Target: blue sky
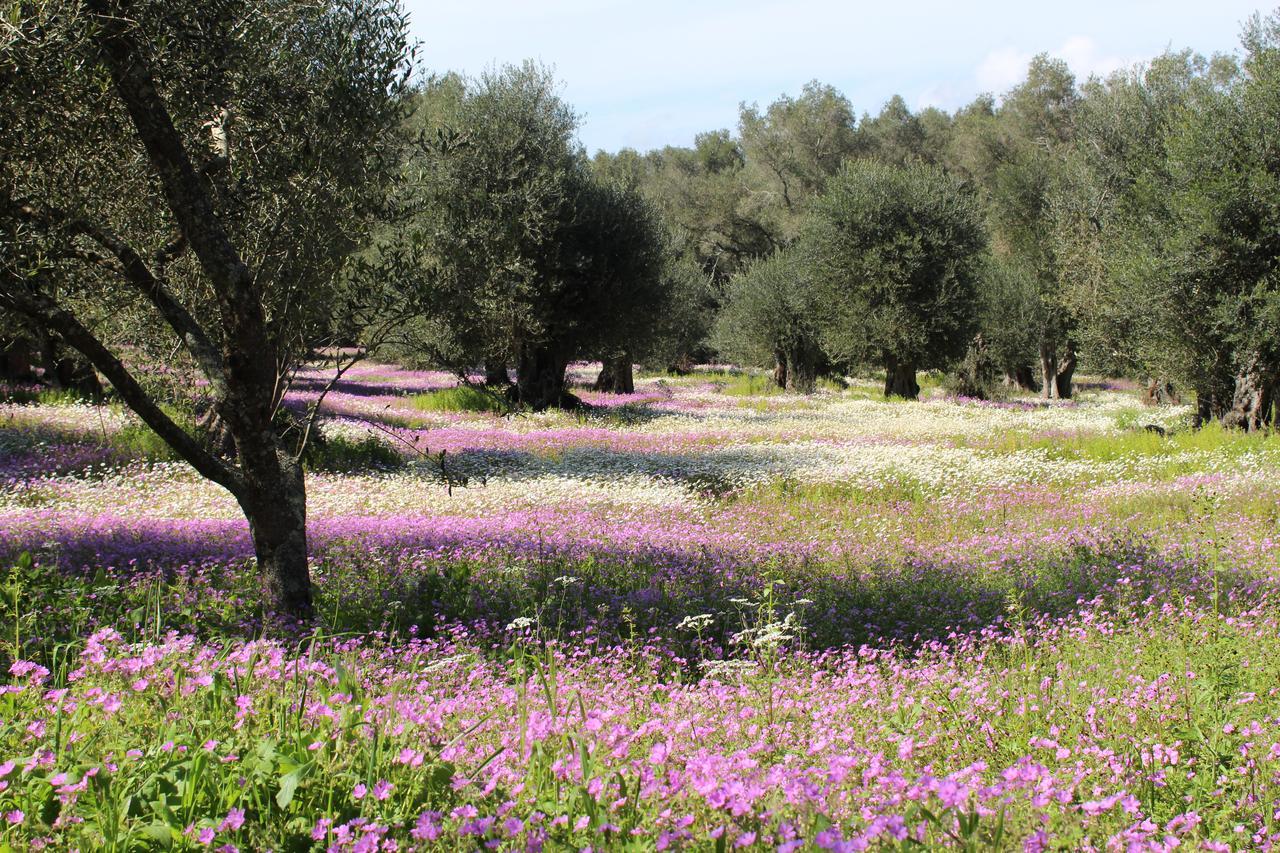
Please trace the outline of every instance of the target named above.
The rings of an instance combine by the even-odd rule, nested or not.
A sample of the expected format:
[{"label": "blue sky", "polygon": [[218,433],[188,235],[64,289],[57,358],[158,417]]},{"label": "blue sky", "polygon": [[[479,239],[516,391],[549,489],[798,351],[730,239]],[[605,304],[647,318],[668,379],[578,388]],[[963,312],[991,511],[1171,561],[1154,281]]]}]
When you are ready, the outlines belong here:
[{"label": "blue sky", "polygon": [[1079,77],[1108,72],[1149,58],[1168,48],[1191,47],[1203,53],[1235,51],[1242,23],[1255,11],[1270,12],[1255,0],[1074,1],[1048,4],[1027,0],[883,0],[876,2],[729,0],[623,2],[619,0],[500,0],[468,3],[404,0],[426,69],[477,74],[489,66],[532,58],[552,66],[563,85],[562,95],[582,116],[580,136],[588,151],[690,144],[698,131],[735,126],[740,101],[766,104],[782,93],[796,94],[805,82],[814,78],[843,90],[858,113],[875,112],[893,93],[901,94],[914,109],[932,105],[952,110],[985,90],[998,95],[1019,81],[1031,56],[1042,51],[1064,58]]}]

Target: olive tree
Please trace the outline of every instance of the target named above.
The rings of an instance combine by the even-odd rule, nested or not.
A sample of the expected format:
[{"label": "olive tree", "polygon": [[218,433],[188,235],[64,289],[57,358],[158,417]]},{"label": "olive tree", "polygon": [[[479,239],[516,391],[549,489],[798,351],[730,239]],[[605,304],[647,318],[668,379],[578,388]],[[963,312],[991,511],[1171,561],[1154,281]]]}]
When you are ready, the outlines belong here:
[{"label": "olive tree", "polygon": [[817,325],[826,351],[835,361],[857,365],[880,365],[886,369],[885,395],[913,399],[918,396],[917,370],[941,368],[963,354],[976,326],[976,288],[987,239],[975,198],[962,185],[936,167],[923,165],[895,166],[865,160],[848,163],[828,185],[827,193],[818,200],[803,246],[812,270]]},{"label": "olive tree", "polygon": [[1224,425],[1254,430],[1270,425],[1280,376],[1280,203],[1280,15],[1254,18],[1244,32],[1242,73],[1218,96],[1194,100],[1175,125],[1167,147],[1174,187],[1175,217],[1167,254],[1172,264],[1167,279],[1179,317],[1208,323],[1211,338],[1222,343],[1230,354],[1226,367],[1231,378],[1212,399],[1218,405],[1200,406],[1201,418],[1219,416]]},{"label": "olive tree", "polygon": [[663,317],[679,312],[675,300],[684,281],[657,210],[636,190],[620,183],[601,181],[583,172],[576,195],[576,221],[562,233],[562,262],[556,277],[563,282],[563,295],[544,327],[543,346],[561,349],[571,358],[596,357],[604,363],[596,382],[596,389],[626,394],[634,391],[633,362],[646,356],[666,330]]},{"label": "olive tree", "polygon": [[806,84],[799,97],[781,96],[762,111],[757,105],[740,105],[739,129],[742,150],[745,158],[747,184],[755,200],[753,218],[771,233],[776,244],[785,244],[795,237],[806,207],[854,149],[856,122],[851,105],[837,89],[814,80]]},{"label": "olive tree", "polygon": [[[0,305],[82,354],[134,412],[200,474],[230,491],[247,517],[262,577],[266,609],[276,617],[306,619],[313,614],[306,541],[306,494],[300,458],[314,418],[283,418],[282,395],[297,364],[319,343],[359,338],[366,295],[341,275],[345,260],[369,228],[378,194],[390,173],[406,75],[405,20],[393,0],[215,0],[211,2],[48,0],[14,5],[0,45]],[[139,380],[138,343],[165,337],[207,382],[211,418],[229,441],[224,445],[185,428],[166,412],[154,387]]]},{"label": "olive tree", "polygon": [[761,215],[761,208],[768,205],[752,188],[742,147],[729,131],[724,129],[697,134],[693,148],[669,146],[648,155],[649,164],[642,189],[647,198],[658,207],[675,239],[677,253],[695,262],[718,286],[753,258],[769,253],[777,247],[777,236]]},{"label": "olive tree", "polygon": [[1036,346],[1032,352],[1003,366],[1021,385],[1026,363],[1038,361],[1041,393],[1046,397],[1070,397],[1077,358],[1074,316],[1068,308],[1058,276],[1059,265],[1054,252],[1052,202],[1060,181],[1061,164],[1072,143],[1078,97],[1074,77],[1064,62],[1041,55],[1032,59],[1025,79],[1006,94],[998,108],[986,98],[980,98],[956,116],[945,160],[954,171],[971,179],[979,190],[992,240],[992,250],[998,257],[1005,283],[1014,284],[1009,275],[1023,278],[1017,287],[1035,309],[1029,313],[1035,325]]},{"label": "olive tree", "polygon": [[1275,342],[1280,334],[1280,286],[1276,279],[1279,168],[1276,142],[1280,104],[1280,18],[1254,19],[1245,30],[1243,62],[1227,57],[1203,58],[1187,52],[1165,54],[1147,65],[1086,86],[1078,115],[1078,138],[1070,175],[1056,204],[1057,240],[1065,294],[1075,303],[1082,330],[1117,367],[1150,377],[1156,391],[1172,380],[1195,393],[1197,422],[1215,421],[1251,430],[1265,427],[1273,420],[1280,361]]},{"label": "olive tree", "polygon": [[404,204],[414,212],[409,222],[384,234],[376,250],[383,253],[409,252],[414,258],[399,285],[433,308],[408,345],[423,350],[430,359],[461,372],[479,363],[500,360],[515,365],[514,403],[534,409],[579,404],[566,388],[567,362],[585,356],[603,358],[621,379],[601,384],[626,386],[633,351],[643,346],[665,308],[667,280],[663,273],[668,246],[658,214],[634,186],[596,178],[575,140],[576,115],[559,97],[550,72],[531,63],[503,68],[467,83],[455,102],[429,124],[427,138],[409,161]]},{"label": "olive tree", "polygon": [[1199,297],[1205,290],[1194,284],[1179,293],[1179,274],[1187,268],[1172,250],[1179,232],[1180,200],[1175,159],[1169,156],[1170,137],[1188,115],[1197,114],[1222,97],[1237,73],[1234,60],[1224,57],[1206,59],[1187,51],[1166,53],[1141,66],[1087,82],[1076,107],[1076,135],[1061,164],[1059,184],[1052,198],[1053,240],[1062,300],[1076,320],[1076,334],[1095,369],[1146,379],[1153,392],[1166,388],[1171,380],[1195,391],[1205,405],[1205,418],[1230,397],[1230,358],[1225,340],[1215,330],[1213,316]]},{"label": "olive tree", "polygon": [[774,366],[774,381],[783,388],[804,393],[812,393],[824,358],[816,326],[812,271],[797,248],[788,248],[756,261],[730,280],[725,290],[724,302],[716,319],[712,340],[719,353],[740,363]]},{"label": "olive tree", "polygon": [[532,63],[489,71],[477,79],[450,77],[435,81],[417,94],[408,129],[421,140],[408,157],[398,201],[409,212],[407,222],[389,227],[377,236],[376,251],[388,255],[407,255],[402,285],[406,291],[427,291],[434,313],[415,327],[404,343],[404,356],[465,370],[483,361],[497,380],[520,356],[521,338],[538,324],[533,309],[544,283],[539,266],[546,261],[555,230],[573,214],[568,184],[577,166],[574,138],[578,117],[557,95],[551,72]]}]

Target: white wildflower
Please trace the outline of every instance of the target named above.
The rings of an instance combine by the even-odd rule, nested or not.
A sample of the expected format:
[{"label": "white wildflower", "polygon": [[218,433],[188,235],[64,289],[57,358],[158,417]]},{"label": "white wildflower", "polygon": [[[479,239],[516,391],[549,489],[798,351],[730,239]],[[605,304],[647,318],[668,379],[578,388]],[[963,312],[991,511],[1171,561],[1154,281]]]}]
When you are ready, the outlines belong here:
[{"label": "white wildflower", "polygon": [[677,630],[691,630],[696,632],[703,630],[711,625],[715,618],[710,614],[699,614],[694,616],[686,616],[677,624]]},{"label": "white wildflower", "polygon": [[743,676],[755,671],[758,667],[757,662],[745,660],[717,660],[713,661],[706,661],[702,664],[706,677],[717,680]]}]

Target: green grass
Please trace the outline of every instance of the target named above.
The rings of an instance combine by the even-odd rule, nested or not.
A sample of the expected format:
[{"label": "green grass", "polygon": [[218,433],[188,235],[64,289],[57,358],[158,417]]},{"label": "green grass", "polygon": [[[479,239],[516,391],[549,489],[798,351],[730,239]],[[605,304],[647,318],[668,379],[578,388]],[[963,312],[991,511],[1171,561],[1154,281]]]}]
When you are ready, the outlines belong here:
[{"label": "green grass", "polygon": [[369,435],[358,440],[342,436],[325,437],[322,441],[313,442],[308,446],[304,460],[310,469],[344,473],[373,469],[387,470],[403,467],[404,458],[393,448],[373,435]]},{"label": "green grass", "polygon": [[[717,377],[713,379],[719,387],[720,393],[732,397],[774,396],[788,393],[776,385],[771,376],[764,374],[745,373],[743,374],[723,374],[723,378]],[[827,391],[841,394],[846,388],[840,381],[826,377],[819,377],[814,388],[819,391]]]},{"label": "green grass", "polygon": [[1117,435],[1091,434],[1064,437],[1009,434],[993,449],[1003,452],[1031,449],[1045,451],[1051,458],[1076,461],[1106,462],[1135,457],[1149,457],[1155,459],[1191,452],[1224,454],[1231,459],[1250,452],[1280,451],[1280,433],[1249,433],[1224,428],[1215,423],[1195,430],[1177,431],[1164,435],[1138,427]]},{"label": "green grass", "polygon": [[0,401],[19,404],[33,404],[55,406],[90,401],[91,399],[77,391],[70,389],[45,388],[37,389],[25,387],[2,387],[0,391]]},{"label": "green grass", "polygon": [[[180,458],[176,452],[147,425],[136,419],[131,419],[122,428],[105,436],[107,443],[124,456],[132,458],[140,458],[155,461],[176,461]],[[190,434],[194,434],[197,430],[194,416],[190,411],[178,408],[170,404],[161,404],[161,407],[170,418]]]},{"label": "green grass", "polygon": [[460,385],[453,388],[441,389],[415,395],[411,399],[413,407],[419,411],[432,412],[470,412],[504,414],[509,408],[499,393],[464,385]]},{"label": "green grass", "polygon": [[775,396],[785,393],[783,389],[779,388],[770,377],[744,375],[727,380],[720,388],[720,393],[729,397],[742,397]]}]

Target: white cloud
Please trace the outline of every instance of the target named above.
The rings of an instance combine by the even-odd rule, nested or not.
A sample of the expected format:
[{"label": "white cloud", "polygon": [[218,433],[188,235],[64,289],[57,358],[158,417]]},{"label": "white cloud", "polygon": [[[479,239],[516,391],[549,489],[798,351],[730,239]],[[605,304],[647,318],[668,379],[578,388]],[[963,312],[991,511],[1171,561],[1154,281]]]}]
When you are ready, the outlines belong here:
[{"label": "white cloud", "polygon": [[[1065,61],[1078,80],[1082,82],[1092,75],[1103,76],[1135,64],[1139,59],[1106,54],[1092,38],[1085,36],[1073,36],[1065,41],[1056,49],[1047,51],[1051,56]],[[978,91],[990,92],[998,96],[1002,95],[1022,81],[1033,56],[1031,52],[1011,47],[1003,47],[987,53],[973,74]]]},{"label": "white cloud", "polygon": [[1097,44],[1088,37],[1078,36],[1067,40],[1053,55],[1065,60],[1076,75],[1078,79],[1082,81],[1093,75],[1104,77],[1116,71],[1130,66],[1141,60],[1137,57],[1122,57],[1103,53]]},{"label": "white cloud", "polygon": [[982,60],[975,73],[975,79],[979,90],[998,94],[1002,94],[1015,85],[1022,79],[1032,57],[1030,53],[1007,47],[992,51]]}]

